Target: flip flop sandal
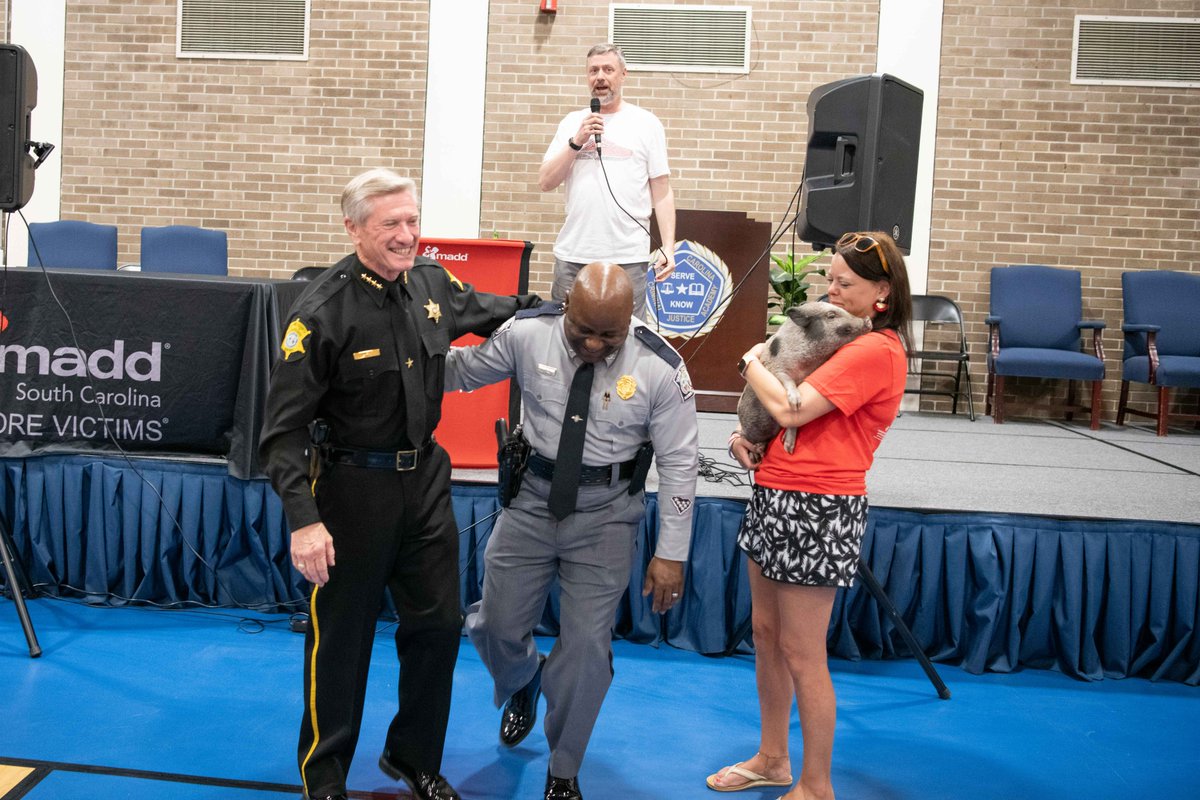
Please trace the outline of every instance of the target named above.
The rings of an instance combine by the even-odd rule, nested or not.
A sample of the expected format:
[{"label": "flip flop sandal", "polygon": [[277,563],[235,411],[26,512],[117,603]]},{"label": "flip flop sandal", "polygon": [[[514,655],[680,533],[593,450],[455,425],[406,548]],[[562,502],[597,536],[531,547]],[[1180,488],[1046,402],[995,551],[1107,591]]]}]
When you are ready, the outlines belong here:
[{"label": "flip flop sandal", "polygon": [[762,787],[788,787],[793,783],[793,778],[789,775],[786,780],[773,780],[740,766],[742,761],[724,769],[726,777],[731,773],[745,779],[745,782],[729,786],[722,786],[716,782],[721,771],[708,776],[705,783],[710,789],[720,792],[733,792]]}]

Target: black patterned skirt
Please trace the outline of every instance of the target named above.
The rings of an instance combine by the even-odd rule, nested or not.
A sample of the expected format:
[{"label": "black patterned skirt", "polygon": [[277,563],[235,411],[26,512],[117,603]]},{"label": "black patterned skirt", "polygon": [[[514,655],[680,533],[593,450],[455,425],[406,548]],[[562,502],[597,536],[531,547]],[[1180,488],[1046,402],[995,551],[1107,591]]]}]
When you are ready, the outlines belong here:
[{"label": "black patterned skirt", "polygon": [[828,495],[776,489],[755,485],[737,539],[738,546],[760,566],[763,575],[771,579],[795,585],[849,587],[857,573],[859,554],[866,521],[868,504],[866,495]]}]

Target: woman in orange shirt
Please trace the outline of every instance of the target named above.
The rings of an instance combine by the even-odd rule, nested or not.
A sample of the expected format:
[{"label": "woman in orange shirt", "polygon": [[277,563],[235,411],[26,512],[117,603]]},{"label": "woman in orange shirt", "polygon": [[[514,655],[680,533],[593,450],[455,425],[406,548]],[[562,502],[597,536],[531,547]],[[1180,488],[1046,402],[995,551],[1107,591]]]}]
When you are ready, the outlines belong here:
[{"label": "woman in orange shirt", "polygon": [[[799,427],[794,453],[787,453],[779,435],[764,447],[751,444],[735,430],[730,439],[730,452],[742,466],[755,471],[755,486],[737,540],[748,556],[761,728],[759,750],[750,758],[707,777],[710,789],[726,792],[768,786],[792,787],[785,800],[826,800],[834,796],[830,775],[837,702],[827,664],[826,635],[837,588],[850,586],[856,574],[867,509],[865,477],[875,451],[898,412],[907,376],[907,352],[911,351],[911,297],[903,255],[885,232],[847,233],[838,242],[829,270],[828,301],[859,317],[872,319],[872,331],[843,346],[799,386],[800,408],[792,410],[781,382],[757,360],[763,344],[749,350],[738,367],[768,412],[783,427]],[[788,730],[793,696],[797,701],[803,741],[803,763],[794,787],[788,748]]]}]

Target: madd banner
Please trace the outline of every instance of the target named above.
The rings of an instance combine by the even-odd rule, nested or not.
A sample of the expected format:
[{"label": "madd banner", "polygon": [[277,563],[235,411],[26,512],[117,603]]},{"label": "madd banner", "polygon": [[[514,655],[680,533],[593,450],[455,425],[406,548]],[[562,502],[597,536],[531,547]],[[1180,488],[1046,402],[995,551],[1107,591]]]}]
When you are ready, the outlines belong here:
[{"label": "madd banner", "polygon": [[233,474],[248,474],[266,385],[274,301],[268,285],[117,273],[90,274],[14,268],[5,274],[0,304],[4,319],[0,333],[0,456],[22,456],[41,452],[124,451],[134,454],[179,454],[229,457]]}]

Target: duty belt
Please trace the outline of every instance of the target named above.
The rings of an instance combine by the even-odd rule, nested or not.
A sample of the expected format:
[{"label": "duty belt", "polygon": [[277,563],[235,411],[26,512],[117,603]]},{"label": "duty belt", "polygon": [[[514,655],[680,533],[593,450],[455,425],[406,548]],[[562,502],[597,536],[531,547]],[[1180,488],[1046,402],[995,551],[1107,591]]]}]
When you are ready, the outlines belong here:
[{"label": "duty belt", "polygon": [[359,467],[400,471],[413,471],[424,458],[427,458],[432,452],[436,443],[433,438],[418,449],[393,451],[379,451],[343,446],[332,446],[321,449],[326,460],[333,463],[353,465]]},{"label": "duty belt", "polygon": [[[633,476],[636,458],[622,463],[617,463],[607,466],[591,466],[585,465],[581,466],[580,485],[616,485],[618,482],[628,480]],[[555,467],[555,462],[545,458],[536,453],[531,453],[526,463],[527,469],[535,475],[546,480],[552,480]]]}]

